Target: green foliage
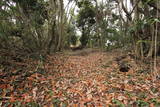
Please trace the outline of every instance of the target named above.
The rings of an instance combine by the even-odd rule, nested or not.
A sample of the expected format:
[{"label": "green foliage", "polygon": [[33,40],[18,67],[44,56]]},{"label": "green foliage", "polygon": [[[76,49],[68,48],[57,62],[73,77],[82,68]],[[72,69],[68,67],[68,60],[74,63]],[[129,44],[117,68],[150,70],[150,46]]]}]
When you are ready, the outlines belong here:
[{"label": "green foliage", "polygon": [[158,0],[142,0],[142,3],[144,4],[153,3],[154,3]]},{"label": "green foliage", "polygon": [[130,33],[132,33],[138,30],[142,30],[143,29],[145,24],[146,24],[143,20],[139,20],[137,21],[136,21],[134,25],[129,28],[128,31]]},{"label": "green foliage", "polygon": [[114,99],[111,101],[119,107],[125,107],[125,105],[118,100]]},{"label": "green foliage", "polygon": [[146,102],[141,100],[137,100],[139,101],[136,101],[138,107],[148,107],[149,105],[150,104]]},{"label": "green foliage", "polygon": [[160,19],[156,18],[150,18],[146,19],[147,23],[147,24],[151,25],[150,24],[152,25],[156,23],[156,22],[160,23]]},{"label": "green foliage", "polygon": [[112,17],[111,21],[114,25],[114,22],[120,19],[120,16],[113,13],[112,12]]},{"label": "green foliage", "polygon": [[105,31],[108,33],[112,33],[114,35],[119,35],[116,29],[109,28]]},{"label": "green foliage", "polygon": [[78,7],[80,8],[79,13],[77,17],[77,27],[82,31],[82,35],[80,39],[80,41],[82,45],[82,46],[86,46],[88,42],[90,37],[89,38],[92,29],[94,28],[92,28],[96,22],[95,19],[95,14],[96,16],[95,10],[93,5],[90,1],[86,0],[83,0],[78,2]]},{"label": "green foliage", "polygon": [[76,45],[78,37],[76,35],[72,35],[71,38],[71,44]]},{"label": "green foliage", "polygon": [[[41,47],[42,49],[42,30],[44,27],[45,22],[47,18],[47,12],[46,7],[47,3],[43,0],[30,0],[24,1],[18,0],[14,0],[12,1],[1,1],[0,3],[1,5],[7,8],[1,9],[0,10],[0,19],[1,17],[0,23],[1,21],[0,28],[0,42],[3,41],[1,45],[0,46],[2,48],[6,48],[15,46],[20,48],[24,47],[28,49],[30,51],[35,51],[40,49]],[[44,36],[43,39],[45,38]]]},{"label": "green foliage", "polygon": [[58,98],[54,98],[52,101],[52,102],[54,106],[55,107],[59,107],[61,103],[61,102]]},{"label": "green foliage", "polygon": [[155,24],[156,22],[160,22],[160,19],[155,18],[151,17],[147,18],[145,18],[141,20],[137,20],[134,25],[130,27],[128,31],[131,33],[136,31],[139,30],[145,29],[145,26],[149,26]]},{"label": "green foliage", "polygon": [[26,104],[26,106],[31,107],[40,107],[40,105],[38,103],[34,102],[30,102]]},{"label": "green foliage", "polygon": [[76,30],[74,25],[70,24],[70,26],[68,23],[67,28],[67,37],[66,35],[67,40],[66,38],[68,46],[69,48],[70,44],[75,45],[76,45],[78,38],[76,34]]},{"label": "green foliage", "polygon": [[[50,1],[46,0],[1,0],[0,3],[1,7],[0,12],[0,43],[1,41],[0,47],[12,47],[12,44],[16,45],[16,47],[26,48],[26,50],[30,52],[37,51],[44,49],[45,51],[49,47],[55,48],[56,51],[60,49],[56,49],[56,45],[60,47],[62,46],[57,42],[61,41],[64,42],[64,45],[76,44],[77,40],[76,30],[79,29],[82,33],[80,40],[83,46],[89,45],[91,46],[104,45],[101,47],[105,47],[105,42],[108,40],[117,44],[113,48],[126,46],[130,46],[131,43],[134,37],[131,36],[137,33],[139,37],[134,41],[138,44],[142,43],[149,47],[151,39],[148,35],[146,36],[143,34],[147,28],[151,28],[151,25],[155,25],[156,22],[160,23],[160,19],[155,17],[156,15],[156,8],[155,6],[156,0],[143,0],[137,5],[140,9],[144,11],[144,12],[139,11],[140,18],[131,21],[132,26],[125,26],[130,24],[125,20],[122,21],[123,14],[121,17],[117,12],[111,11],[117,8],[112,4],[116,4],[114,0],[110,0],[105,3],[97,1],[97,6],[95,0],[70,0],[70,2],[75,2],[79,8],[77,17],[74,14],[74,8],[70,10],[71,22],[63,22],[62,24],[64,29],[63,31],[64,37],[61,37],[62,40],[59,39],[60,35],[60,31],[58,31],[60,27],[61,21],[57,19],[60,18],[60,7],[59,1],[55,0],[53,5],[49,5]],[[149,14],[145,16],[145,8],[148,5],[154,8],[148,7]],[[64,10],[62,20],[67,19],[66,15]],[[146,54],[149,49],[146,49]],[[134,19],[134,14],[132,18]],[[48,43],[51,42],[51,45]]]},{"label": "green foliage", "polygon": [[77,26],[81,28],[85,28],[85,25],[87,27],[92,26],[95,22],[95,18],[94,20],[95,16],[95,13],[93,5],[90,1],[86,0],[83,1],[77,3],[79,3],[80,4],[79,9],[80,7],[79,13],[77,17],[77,23],[78,25]]},{"label": "green foliage", "polygon": [[83,47],[84,45],[84,48],[87,44],[89,39],[89,35],[85,34],[87,35],[83,34],[82,35],[80,39],[80,41]]},{"label": "green foliage", "polygon": [[123,32],[124,31],[120,31],[116,29],[112,28],[107,28],[105,31],[104,40],[109,41],[110,41],[112,45],[111,44],[109,48],[111,49],[124,47],[124,46],[129,44],[130,40],[130,36],[126,36]]},{"label": "green foliage", "polygon": [[27,16],[31,19],[33,24],[36,26],[43,25],[45,20],[46,18],[47,20],[47,12],[45,6],[45,2],[42,0],[36,1],[38,0],[29,0],[25,1],[18,1],[18,2],[21,6]]},{"label": "green foliage", "polygon": [[150,98],[150,103],[154,103],[155,107],[159,107],[160,105],[160,103],[157,99],[153,98],[151,100]]}]

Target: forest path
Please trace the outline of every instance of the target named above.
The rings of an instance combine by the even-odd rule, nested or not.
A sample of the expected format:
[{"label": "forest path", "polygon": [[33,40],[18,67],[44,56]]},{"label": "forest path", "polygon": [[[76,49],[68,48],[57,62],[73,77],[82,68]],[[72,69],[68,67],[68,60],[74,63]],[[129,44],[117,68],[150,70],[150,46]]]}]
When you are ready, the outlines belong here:
[{"label": "forest path", "polygon": [[[63,61],[64,64],[60,67],[57,65],[59,77],[61,77],[59,79],[55,79],[56,83],[54,84],[58,85],[57,89],[54,90],[59,90],[57,93],[57,98],[60,100],[66,99],[68,100],[70,105],[73,106],[74,104],[78,106],[79,105],[83,106],[85,105],[83,104],[100,106],[100,105],[108,103],[109,105],[110,100],[106,101],[111,97],[107,97],[106,90],[107,90],[111,87],[109,85],[111,81],[106,81],[107,77],[108,79],[113,78],[110,73],[112,72],[114,67],[113,67],[112,63],[114,55],[112,55],[109,53],[100,52],[91,50],[81,50],[79,51],[71,52],[64,62]],[[58,92],[62,94],[59,96]],[[66,94],[65,95],[65,96],[62,95]]]},{"label": "forest path", "polygon": [[84,107],[84,106],[91,107],[95,107],[93,106],[100,107],[110,105],[114,106],[119,105],[117,106],[123,105],[122,107],[126,105],[134,105],[138,99],[145,99],[145,101],[147,101],[152,98],[155,98],[155,94],[153,94],[150,90],[146,91],[148,87],[152,87],[153,83],[148,80],[151,80],[151,77],[145,74],[137,73],[136,71],[136,67],[135,63],[132,59],[128,58],[126,58],[126,60],[132,62],[133,68],[130,69],[129,72],[123,73],[125,72],[119,72],[119,67],[114,59],[122,55],[122,53],[120,52],[102,52],[93,50],[85,51],[81,50],[79,51],[73,52],[67,56],[65,60],[62,61],[63,65],[59,67],[57,64],[58,72],[57,70],[59,76],[58,80],[57,77],[53,80],[56,88],[54,88],[54,93],[56,100],[57,100],[65,104],[66,103],[71,106],[79,107],[77,106]]},{"label": "forest path", "polygon": [[[147,70],[138,70],[138,66],[132,58],[128,56],[123,59],[123,62],[126,62],[132,65],[128,72],[120,72],[116,59],[123,55],[120,51],[104,52],[99,51],[95,50],[87,50],[89,49],[66,53],[59,53],[48,56],[45,62],[37,61],[27,60],[23,63],[15,63],[17,68],[12,70],[11,69],[11,74],[5,71],[0,73],[1,76],[0,81],[1,82],[0,87],[0,103],[2,106],[10,103],[14,106],[21,102],[23,106],[24,105],[34,107],[83,107],[105,107],[109,106],[116,107],[114,106],[123,107],[129,107],[129,105],[137,105],[134,107],[138,107],[144,105],[147,107],[155,105],[160,104],[160,87],[159,80],[153,82],[151,76]],[[21,68],[20,67],[26,71],[17,70]]]}]

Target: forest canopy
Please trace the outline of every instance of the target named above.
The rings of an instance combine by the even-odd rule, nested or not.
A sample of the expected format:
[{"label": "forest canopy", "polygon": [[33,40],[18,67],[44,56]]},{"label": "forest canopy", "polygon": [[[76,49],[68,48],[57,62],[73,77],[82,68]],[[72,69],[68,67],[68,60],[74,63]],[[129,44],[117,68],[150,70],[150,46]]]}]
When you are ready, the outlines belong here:
[{"label": "forest canopy", "polygon": [[[47,53],[53,52],[60,51],[66,48],[70,48],[72,44],[76,45],[77,43],[83,47],[99,47],[103,49],[109,48],[117,48],[121,47],[134,48],[136,55],[140,57],[146,57],[153,56],[154,50],[158,55],[160,51],[159,40],[159,14],[160,8],[156,0],[103,0],[99,1],[95,0],[64,0],[66,1],[60,0],[59,1],[53,0],[26,0],[22,1],[18,0],[0,0],[0,19],[1,23],[0,28],[0,42],[1,40],[0,49],[17,49],[24,50],[28,52],[39,52],[44,51]],[[156,50],[152,49],[155,47],[155,41],[156,43]],[[77,33],[77,31],[81,32],[79,36]],[[106,43],[108,44],[106,47]],[[106,42],[109,41],[109,43]]]}]

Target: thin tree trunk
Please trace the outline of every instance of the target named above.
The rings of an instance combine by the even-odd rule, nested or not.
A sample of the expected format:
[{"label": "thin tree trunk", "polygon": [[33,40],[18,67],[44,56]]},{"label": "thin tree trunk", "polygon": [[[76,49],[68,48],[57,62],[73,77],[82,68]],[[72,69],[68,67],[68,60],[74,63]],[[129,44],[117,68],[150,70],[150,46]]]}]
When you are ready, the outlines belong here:
[{"label": "thin tree trunk", "polygon": [[[157,68],[157,45],[158,31],[158,22],[156,20],[156,24],[155,35],[155,40],[154,49],[155,47],[154,53],[155,51],[154,56],[154,79],[157,79],[155,78],[160,76],[159,75]],[[157,6],[158,8],[159,1],[160,0],[157,0]],[[157,19],[159,15],[158,9],[157,12]]]},{"label": "thin tree trunk", "polygon": [[59,32],[59,37],[58,41],[57,50],[60,51],[62,47],[62,42],[64,38],[63,39],[64,34],[63,36],[64,32],[63,34],[64,30],[64,19],[63,21],[64,17],[63,19],[64,15],[64,9],[63,0],[58,1],[60,2],[59,6],[60,4],[59,8],[60,6],[60,15],[59,13],[60,17],[60,18],[59,22],[60,20],[59,25],[59,29],[60,27]]}]

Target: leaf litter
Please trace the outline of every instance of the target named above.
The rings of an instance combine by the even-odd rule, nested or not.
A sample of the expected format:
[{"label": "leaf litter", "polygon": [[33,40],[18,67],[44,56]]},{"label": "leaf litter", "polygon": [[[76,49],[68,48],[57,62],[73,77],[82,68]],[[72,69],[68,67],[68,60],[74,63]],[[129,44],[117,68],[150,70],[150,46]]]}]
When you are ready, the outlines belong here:
[{"label": "leaf litter", "polygon": [[[19,106],[17,105],[26,107],[28,106],[39,107],[80,107],[104,107],[108,106],[133,107],[156,107],[160,106],[160,80],[152,81],[152,75],[141,71],[148,68],[143,68],[134,60],[128,56],[122,60],[132,65],[132,66],[128,72],[119,72],[119,66],[115,60],[116,57],[118,57],[117,54],[109,52],[97,52],[87,53],[87,55],[58,54],[54,54],[46,57],[45,61],[29,59],[24,60],[21,62],[16,62],[9,63],[10,69],[6,70],[6,65],[2,64],[0,71],[0,105],[5,107]],[[12,67],[12,63],[15,65]]]}]

